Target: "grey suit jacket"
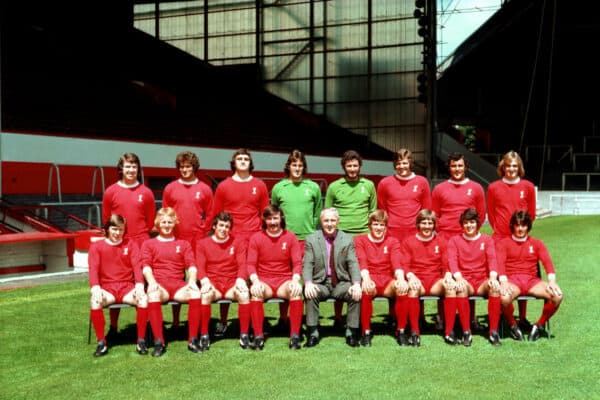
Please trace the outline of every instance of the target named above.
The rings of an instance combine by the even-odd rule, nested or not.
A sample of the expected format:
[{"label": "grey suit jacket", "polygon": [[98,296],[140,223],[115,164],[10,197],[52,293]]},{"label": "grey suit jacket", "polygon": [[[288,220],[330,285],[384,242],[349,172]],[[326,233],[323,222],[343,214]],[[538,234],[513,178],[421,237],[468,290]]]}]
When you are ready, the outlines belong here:
[{"label": "grey suit jacket", "polygon": [[[326,281],[327,275],[328,257],[325,239],[322,231],[318,230],[305,238],[305,252],[303,260],[303,278],[305,282],[310,281],[314,283],[322,284]],[[358,261],[355,252],[354,242],[352,236],[341,231],[338,231],[334,244],[334,258],[336,274],[339,282],[360,282],[361,278]]]}]

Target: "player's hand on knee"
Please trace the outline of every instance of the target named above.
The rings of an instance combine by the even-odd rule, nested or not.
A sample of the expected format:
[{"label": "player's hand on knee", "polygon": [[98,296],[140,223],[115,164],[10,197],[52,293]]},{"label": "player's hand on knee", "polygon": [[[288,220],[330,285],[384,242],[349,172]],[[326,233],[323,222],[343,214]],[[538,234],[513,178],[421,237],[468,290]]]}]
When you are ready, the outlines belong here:
[{"label": "player's hand on knee", "polygon": [[305,290],[304,288],[305,297],[308,299],[313,299],[317,297],[318,293],[320,290],[318,286],[311,282],[305,284]]},{"label": "player's hand on knee", "polygon": [[252,284],[252,285],[250,289],[252,296],[259,298],[263,298],[264,289],[264,285],[261,281],[257,280]]},{"label": "player's hand on knee", "polygon": [[201,280],[201,284],[200,293],[204,295],[205,294],[206,294],[213,290],[213,286],[209,279],[208,278],[204,278]]},{"label": "player's hand on knee", "polygon": [[249,291],[247,284],[245,280],[241,278],[237,278],[236,280],[235,289],[238,293],[243,294],[244,294],[248,293],[248,289]]},{"label": "player's hand on knee", "polygon": [[98,306],[102,305],[103,299],[103,295],[101,287],[98,285],[93,285],[91,289],[91,302],[96,305]]}]

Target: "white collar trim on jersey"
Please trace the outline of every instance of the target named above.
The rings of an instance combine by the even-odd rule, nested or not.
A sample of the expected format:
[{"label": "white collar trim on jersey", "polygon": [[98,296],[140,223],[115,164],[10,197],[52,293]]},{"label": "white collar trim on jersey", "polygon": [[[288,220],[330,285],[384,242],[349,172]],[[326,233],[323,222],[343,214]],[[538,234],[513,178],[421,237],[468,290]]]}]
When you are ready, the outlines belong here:
[{"label": "white collar trim on jersey", "polygon": [[127,188],[134,188],[140,185],[140,182],[138,181],[134,182],[136,183],[129,184],[125,184],[125,183],[121,181],[117,181],[117,183],[120,187]]},{"label": "white collar trim on jersey", "polygon": [[178,182],[184,185],[193,185],[197,183],[199,181],[197,177],[192,181],[185,181],[181,178],[178,179]]},{"label": "white collar trim on jersey", "polygon": [[116,246],[120,245],[123,241],[123,239],[122,239],[117,242],[113,242],[111,241],[107,238],[104,239],[107,244],[112,246]]},{"label": "white collar trim on jersey", "polygon": [[233,180],[237,182],[247,182],[253,179],[253,177],[254,176],[250,175],[246,178],[242,178],[240,177],[236,174],[235,173],[232,177]]},{"label": "white collar trim on jersey", "polygon": [[271,234],[268,230],[265,230],[265,233],[270,237],[275,238],[279,237],[283,234],[284,230],[282,229],[279,233],[275,234]]},{"label": "white collar trim on jersey", "polygon": [[422,237],[419,233],[416,233],[416,238],[420,241],[425,242],[429,242],[433,240],[435,238],[436,234],[435,231],[432,236],[430,238],[426,238]]},{"label": "white collar trim on jersey", "polygon": [[216,243],[222,244],[223,243],[227,242],[229,240],[230,236],[228,235],[225,239],[221,240],[215,237],[217,236],[213,234],[211,237],[212,240]]},{"label": "white collar trim on jersey", "polygon": [[473,241],[477,240],[481,237],[481,233],[479,231],[476,236],[472,238],[467,237],[464,233],[462,235],[465,240],[469,241]]},{"label": "white collar trim on jersey", "polygon": [[401,177],[400,175],[396,174],[395,175],[396,178],[400,180],[407,181],[412,179],[416,176],[414,172],[410,172],[412,173],[407,177]]},{"label": "white collar trim on jersey", "polygon": [[523,238],[517,238],[514,234],[512,235],[511,235],[513,240],[517,242],[523,242],[527,241],[528,237],[528,235],[527,235]]},{"label": "white collar trim on jersey", "polygon": [[382,243],[385,239],[385,235],[380,239],[378,240],[374,238],[373,237],[370,232],[368,235],[369,240],[374,243]]},{"label": "white collar trim on jersey", "polygon": [[454,180],[450,178],[449,180],[448,178],[448,182],[452,184],[459,185],[463,185],[469,182],[469,178],[464,178],[463,180],[459,181]]},{"label": "white collar trim on jersey", "polygon": [[507,184],[511,184],[511,185],[519,183],[521,179],[520,177],[515,178],[514,180],[510,180],[504,177],[503,176],[502,181]]},{"label": "white collar trim on jersey", "polygon": [[157,240],[163,242],[170,242],[175,240],[175,238],[174,236],[167,238],[165,238],[159,235],[159,236],[156,237]]}]

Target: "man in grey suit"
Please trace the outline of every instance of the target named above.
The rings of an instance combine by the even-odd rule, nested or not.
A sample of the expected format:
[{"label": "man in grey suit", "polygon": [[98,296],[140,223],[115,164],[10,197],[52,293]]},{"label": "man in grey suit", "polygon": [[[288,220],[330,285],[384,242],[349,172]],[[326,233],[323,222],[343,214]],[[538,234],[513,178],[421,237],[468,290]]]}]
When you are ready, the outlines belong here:
[{"label": "man in grey suit", "polygon": [[303,278],[305,286],[306,314],[306,320],[309,336],[305,346],[310,347],[316,346],[319,342],[318,322],[319,318],[319,303],[329,297],[348,302],[347,317],[346,342],[351,347],[358,346],[358,331],[360,319],[361,278],[352,236],[338,230],[339,214],[335,208],[325,208],[320,215],[321,229],[306,237],[305,242],[305,252],[303,260]]}]

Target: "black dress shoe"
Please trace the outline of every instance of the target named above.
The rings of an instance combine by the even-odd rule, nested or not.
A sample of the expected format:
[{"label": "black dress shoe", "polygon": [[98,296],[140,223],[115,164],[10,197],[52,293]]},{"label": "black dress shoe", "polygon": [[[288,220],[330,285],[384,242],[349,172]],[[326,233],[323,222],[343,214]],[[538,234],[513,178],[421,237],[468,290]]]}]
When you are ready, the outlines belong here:
[{"label": "black dress shoe", "polygon": [[357,347],[360,345],[358,340],[355,335],[348,335],[350,336],[346,336],[346,344],[351,347]]},{"label": "black dress shoe", "polygon": [[313,347],[319,344],[320,339],[319,338],[319,337],[312,335],[311,334],[308,338],[306,344],[305,342],[305,347]]}]

